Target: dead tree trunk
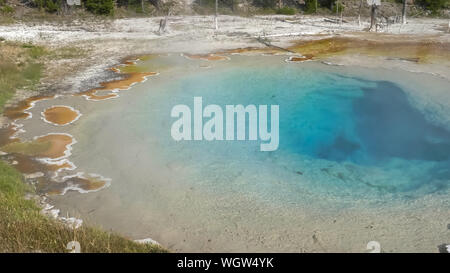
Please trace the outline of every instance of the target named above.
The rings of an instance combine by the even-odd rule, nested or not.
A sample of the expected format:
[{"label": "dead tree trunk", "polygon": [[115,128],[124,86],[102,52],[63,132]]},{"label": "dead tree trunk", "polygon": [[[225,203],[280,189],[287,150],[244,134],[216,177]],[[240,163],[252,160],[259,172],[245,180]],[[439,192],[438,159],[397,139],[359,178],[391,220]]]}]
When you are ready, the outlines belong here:
[{"label": "dead tree trunk", "polygon": [[363,0],[360,0],[359,10],[358,15],[358,25],[361,26],[361,15],[363,3]]},{"label": "dead tree trunk", "polygon": [[160,20],[160,24],[158,32],[160,36],[161,34],[166,32],[166,28],[169,15],[170,17],[171,15],[171,9],[169,6],[167,13],[168,14],[164,17],[165,18]]},{"label": "dead tree trunk", "polygon": [[377,4],[376,6],[375,4],[371,6],[371,25],[369,29],[369,31],[373,29],[374,26],[376,29],[377,19]]},{"label": "dead tree trunk", "polygon": [[406,14],[407,4],[407,0],[403,0],[402,18],[402,24],[406,24]]},{"label": "dead tree trunk", "polygon": [[166,31],[167,17],[167,15],[165,18],[160,20],[159,30],[158,31],[159,35],[160,35]]},{"label": "dead tree trunk", "polygon": [[278,7],[280,10],[283,6],[283,0],[278,0]]},{"label": "dead tree trunk", "polygon": [[141,0],[141,5],[142,13],[144,13],[144,0]]},{"label": "dead tree trunk", "polygon": [[215,16],[214,20],[215,24],[215,29],[218,30],[218,0],[216,0],[215,3]]},{"label": "dead tree trunk", "polygon": [[66,15],[67,14],[69,9],[69,5],[68,5],[66,0],[64,0],[60,2],[60,9],[58,10],[58,14],[62,15]]},{"label": "dead tree trunk", "polygon": [[339,3],[341,2],[337,1],[336,2],[336,17],[338,17],[339,9]]}]

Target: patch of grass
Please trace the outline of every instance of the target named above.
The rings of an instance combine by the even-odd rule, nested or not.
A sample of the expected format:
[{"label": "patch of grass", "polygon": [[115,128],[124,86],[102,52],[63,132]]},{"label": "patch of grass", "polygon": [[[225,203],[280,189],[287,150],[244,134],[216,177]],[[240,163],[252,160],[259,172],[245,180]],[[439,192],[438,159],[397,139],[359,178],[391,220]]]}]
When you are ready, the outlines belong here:
[{"label": "patch of grass", "polygon": [[46,54],[46,50],[43,47],[37,46],[30,44],[23,44],[22,47],[28,49],[28,53],[31,58],[36,59],[37,59],[45,55]]},{"label": "patch of grass", "polygon": [[27,83],[28,84],[32,86],[38,83],[42,75],[43,67],[43,65],[39,63],[31,63],[25,67],[22,72],[22,74]]},{"label": "patch of grass", "polygon": [[250,16],[257,15],[269,15],[276,14],[276,10],[273,8],[265,7],[267,8],[259,8],[254,10],[250,12],[249,13]]},{"label": "patch of grass", "polygon": [[297,10],[293,8],[286,6],[276,10],[277,15],[278,14],[287,15],[295,15],[297,12]]},{"label": "patch of grass", "polygon": [[4,14],[10,14],[14,13],[14,8],[8,5],[3,5],[5,6],[0,7],[0,12]]},{"label": "patch of grass", "polygon": [[26,200],[24,197],[26,193],[32,192],[31,188],[23,182],[21,174],[5,163],[0,160],[0,252],[69,252],[66,248],[68,242],[73,241],[78,241],[81,246],[81,251],[85,253],[96,252],[110,253],[119,252],[166,252],[164,249],[155,245],[145,244],[139,244],[113,233],[108,233],[96,228],[82,226],[78,229],[72,229],[60,223],[41,214],[40,209],[36,204],[34,200]]},{"label": "patch of grass", "polygon": [[0,16],[0,25],[7,25],[12,24],[16,21],[15,20],[11,14],[4,14]]},{"label": "patch of grass", "polygon": [[9,98],[10,100],[16,89],[23,88],[32,88],[38,83],[41,77],[43,69],[43,66],[40,62],[42,57],[46,54],[44,49],[41,47],[28,44],[20,45],[14,43],[2,42],[0,45],[0,110],[2,110],[4,105]]}]

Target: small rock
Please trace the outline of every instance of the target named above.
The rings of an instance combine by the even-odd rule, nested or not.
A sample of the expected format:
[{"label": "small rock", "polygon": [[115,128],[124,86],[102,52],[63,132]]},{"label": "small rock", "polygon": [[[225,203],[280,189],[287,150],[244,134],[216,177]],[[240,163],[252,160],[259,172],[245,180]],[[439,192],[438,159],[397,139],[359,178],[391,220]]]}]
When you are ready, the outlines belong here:
[{"label": "small rock", "polygon": [[158,242],[150,238],[146,238],[144,239],[134,240],[134,242],[142,244],[150,244],[161,245]]},{"label": "small rock", "polygon": [[25,179],[32,179],[44,176],[44,173],[40,172],[35,172],[37,173],[28,174],[24,175]]}]

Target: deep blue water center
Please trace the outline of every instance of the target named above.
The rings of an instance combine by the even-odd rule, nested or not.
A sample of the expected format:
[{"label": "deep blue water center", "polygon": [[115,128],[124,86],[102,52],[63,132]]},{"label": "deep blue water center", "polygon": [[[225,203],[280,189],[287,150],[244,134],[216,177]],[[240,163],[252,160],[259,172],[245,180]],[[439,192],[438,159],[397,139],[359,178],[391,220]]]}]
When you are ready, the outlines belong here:
[{"label": "deep blue water center", "polygon": [[[225,64],[181,76],[178,80],[164,85],[164,91],[149,94],[149,100],[141,103],[152,106],[151,116],[161,125],[155,131],[164,147],[164,154],[198,170],[196,181],[202,181],[203,185],[220,180],[229,188],[235,183],[242,186],[240,177],[244,174],[247,188],[276,188],[280,180],[287,181],[293,188],[306,187],[320,191],[333,191],[349,195],[364,194],[369,191],[394,193],[435,192],[448,188],[450,181],[450,130],[429,121],[425,115],[411,104],[408,92],[395,83],[383,80],[375,81],[350,73],[340,73],[340,69],[317,64],[288,64],[284,62],[272,63],[261,58],[232,65]],[[203,105],[218,104],[225,110],[225,105],[280,105],[280,141],[278,151],[264,152],[259,151],[260,142],[238,141],[195,142],[191,141],[174,142],[170,137],[170,126],[175,120],[167,114],[175,104],[184,104],[193,107],[193,96],[203,96]],[[296,191],[291,189],[288,194]]]},{"label": "deep blue water center", "polygon": [[[325,90],[309,94],[304,99],[304,103],[311,106],[299,109],[293,114],[294,118],[289,121],[295,124],[287,131],[282,130],[290,144],[289,149],[315,157],[338,161],[349,161],[359,164],[380,164],[391,158],[398,158],[408,160],[445,161],[450,159],[450,131],[432,124],[416,109],[410,104],[404,91],[396,85],[389,82],[381,81],[375,83],[375,87],[367,87],[361,88],[363,94],[356,96],[342,90]],[[335,109],[348,108],[344,111],[335,110]],[[309,117],[316,117],[312,121]]]}]

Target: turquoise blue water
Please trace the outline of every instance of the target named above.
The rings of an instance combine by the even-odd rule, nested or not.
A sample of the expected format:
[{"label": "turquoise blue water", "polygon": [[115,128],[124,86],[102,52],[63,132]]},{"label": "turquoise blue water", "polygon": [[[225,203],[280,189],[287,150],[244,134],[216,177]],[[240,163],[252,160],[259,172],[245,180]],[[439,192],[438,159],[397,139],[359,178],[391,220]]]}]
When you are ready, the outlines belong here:
[{"label": "turquoise blue water", "polygon": [[[97,192],[86,194],[67,193],[56,206],[77,208],[82,217],[136,239],[151,237],[174,251],[267,251],[349,251],[364,252],[368,241],[379,240],[386,252],[405,251],[433,251],[448,238],[447,231],[450,189],[450,103],[449,82],[434,76],[403,71],[327,65],[316,62],[287,63],[284,56],[231,56],[229,61],[210,62],[190,60],[178,55],[156,57],[140,64],[161,73],[120,93],[120,98],[96,102],[86,101],[82,98],[62,98],[57,104],[70,105],[84,114],[75,124],[63,128],[77,139],[70,158],[80,171],[100,174],[111,179],[111,185]],[[203,97],[203,105],[216,104],[224,109],[226,105],[279,105],[279,149],[271,152],[260,152],[260,141],[174,141],[171,136],[171,128],[176,119],[171,117],[171,109],[178,104],[188,105],[192,111],[195,96]],[[43,102],[36,107],[49,107]]]},{"label": "turquoise blue water", "polygon": [[[450,184],[450,133],[449,129],[431,122],[426,115],[412,104],[408,90],[398,82],[385,80],[380,71],[373,71],[374,77],[367,77],[371,70],[359,74],[358,69],[350,70],[344,67],[332,67],[316,63],[289,64],[277,57],[233,57],[230,62],[216,62],[211,69],[198,68],[199,62],[166,57],[162,63],[179,62],[179,70],[165,73],[133,88],[136,93],[120,100],[129,101],[108,115],[124,129],[113,133],[119,139],[127,139],[129,134],[141,141],[140,150],[158,159],[160,166],[183,166],[183,171],[169,170],[185,185],[192,185],[217,194],[240,194],[274,202],[287,202],[296,203],[311,200],[317,200],[317,196],[330,199],[359,199],[378,200],[383,197],[406,198],[432,193],[446,192]],[[278,150],[271,152],[260,152],[260,141],[174,141],[170,134],[172,123],[177,119],[169,117],[172,107],[178,104],[189,105],[193,111],[193,99],[196,95],[203,98],[203,105],[216,104],[225,109],[225,105],[280,105],[280,141]]]}]

